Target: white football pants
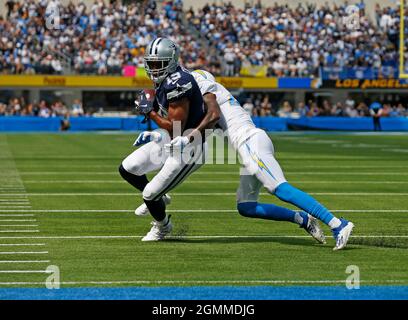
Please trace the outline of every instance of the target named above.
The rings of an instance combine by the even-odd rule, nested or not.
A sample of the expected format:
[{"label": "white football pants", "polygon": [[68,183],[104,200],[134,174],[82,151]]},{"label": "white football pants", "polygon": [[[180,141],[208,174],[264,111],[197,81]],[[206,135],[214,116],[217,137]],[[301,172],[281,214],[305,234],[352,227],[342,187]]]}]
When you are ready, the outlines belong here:
[{"label": "white football pants", "polygon": [[242,143],[238,148],[238,152],[245,168],[241,169],[240,184],[237,193],[237,203],[250,202],[257,202],[259,197],[259,193],[262,186],[266,188],[269,193],[273,194],[275,190],[278,186],[286,181],[280,165],[274,157],[274,149],[272,141],[264,131],[259,128],[257,131]]},{"label": "white football pants", "polygon": [[162,142],[150,142],[139,148],[128,156],[122,163],[125,170],[135,175],[143,175],[152,171],[160,170],[147,185],[143,191],[143,199],[157,201],[166,193],[173,189],[180,184],[190,175],[204,164],[207,153],[207,143],[196,146],[191,145],[183,150],[183,154],[177,153],[171,155],[165,152],[164,145],[170,142],[170,137],[163,137]]}]

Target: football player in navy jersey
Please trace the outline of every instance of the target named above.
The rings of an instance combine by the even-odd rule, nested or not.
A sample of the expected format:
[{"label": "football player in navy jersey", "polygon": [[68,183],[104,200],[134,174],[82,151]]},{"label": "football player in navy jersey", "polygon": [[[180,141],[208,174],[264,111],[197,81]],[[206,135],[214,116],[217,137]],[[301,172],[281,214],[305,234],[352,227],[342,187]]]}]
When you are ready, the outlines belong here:
[{"label": "football player in navy jersey", "polygon": [[[136,140],[134,145],[140,147],[126,158],[119,167],[119,172],[124,179],[143,193],[144,205],[135,210],[137,215],[143,215],[150,212],[154,219],[151,230],[141,241],[156,241],[164,239],[172,230],[172,224],[165,211],[166,205],[171,201],[167,193],[181,183],[192,173],[204,164],[207,146],[204,135],[204,130],[213,128],[220,118],[220,110],[218,104],[205,105],[199,87],[190,72],[179,65],[179,48],[174,42],[166,38],[157,38],[147,46],[144,59],[145,67],[147,74],[154,83],[155,91],[154,97],[144,92],[136,102],[137,111],[156,122],[160,129],[153,131],[142,132]],[[160,170],[149,183],[146,173]]]}]

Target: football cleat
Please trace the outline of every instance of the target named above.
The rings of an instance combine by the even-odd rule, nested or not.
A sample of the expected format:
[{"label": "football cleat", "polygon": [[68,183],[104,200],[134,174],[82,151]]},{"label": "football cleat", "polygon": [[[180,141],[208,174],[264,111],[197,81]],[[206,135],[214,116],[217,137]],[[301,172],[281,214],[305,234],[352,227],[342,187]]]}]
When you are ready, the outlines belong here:
[{"label": "football cleat", "polygon": [[173,228],[172,224],[170,220],[171,215],[169,215],[168,218],[168,222],[164,225],[159,222],[155,221],[151,222],[152,227],[150,231],[142,238],[142,241],[158,241],[163,240],[166,236],[170,234]]},{"label": "football cleat", "polygon": [[319,224],[318,220],[309,214],[308,215],[307,213],[306,218],[300,227],[304,229],[316,240],[320,243],[325,244],[326,242],[324,233]]},{"label": "football cleat", "polygon": [[[135,215],[140,216],[144,216],[148,214],[149,213],[149,209],[147,207],[145,203],[142,203],[135,211]],[[166,194],[162,197],[167,207],[171,202],[171,197],[168,195]]]},{"label": "football cleat", "polygon": [[351,234],[354,227],[354,224],[342,218],[340,218],[341,224],[339,227],[332,229],[333,235],[335,239],[336,243],[335,247],[333,249],[334,251],[342,249],[345,247]]}]

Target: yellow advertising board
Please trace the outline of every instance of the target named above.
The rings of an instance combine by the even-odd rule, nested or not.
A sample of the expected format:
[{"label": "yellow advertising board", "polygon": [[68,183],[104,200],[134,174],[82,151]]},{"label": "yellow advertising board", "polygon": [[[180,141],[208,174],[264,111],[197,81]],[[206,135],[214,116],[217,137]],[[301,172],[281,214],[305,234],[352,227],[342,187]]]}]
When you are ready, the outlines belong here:
[{"label": "yellow advertising board", "polygon": [[[137,88],[152,88],[152,83],[147,77],[131,77],[109,76],[61,76],[55,75],[51,76],[37,75],[0,75],[0,87],[15,88],[101,88],[111,89],[118,88],[126,88],[130,89]],[[237,88],[254,89],[265,88],[270,89],[277,88],[278,84],[277,78],[225,77],[218,77],[217,80],[228,88]]]},{"label": "yellow advertising board", "polygon": [[217,81],[224,85],[225,87],[229,88],[233,88],[256,89],[273,89],[278,87],[278,78],[269,78],[263,77],[265,78],[242,77],[217,77]]},{"label": "yellow advertising board", "polygon": [[36,87],[77,88],[136,88],[134,87],[143,88],[152,87],[152,83],[148,78],[136,77],[101,76],[54,76],[32,75],[0,75],[0,87]]}]

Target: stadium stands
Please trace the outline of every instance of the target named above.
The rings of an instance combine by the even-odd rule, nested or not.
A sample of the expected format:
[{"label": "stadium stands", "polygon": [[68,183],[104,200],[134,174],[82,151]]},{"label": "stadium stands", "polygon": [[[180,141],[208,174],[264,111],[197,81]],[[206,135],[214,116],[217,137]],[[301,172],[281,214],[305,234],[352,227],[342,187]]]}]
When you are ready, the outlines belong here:
[{"label": "stadium stands", "polygon": [[[344,117],[353,118],[366,117],[370,116],[369,106],[362,102],[358,102],[350,98],[343,102],[331,103],[327,100],[323,100],[321,104],[311,100],[306,103],[300,102],[297,106],[292,106],[289,101],[284,100],[281,104],[273,106],[268,94],[250,94],[242,103],[243,107],[253,116],[275,116],[285,118],[314,117]],[[57,100],[49,104],[43,100],[37,103],[27,102],[21,97],[15,97],[10,99],[7,103],[0,102],[0,116],[30,116],[47,118],[66,115],[77,116],[92,115],[96,110],[84,110],[81,101],[75,100],[71,106],[66,106],[62,101]],[[382,105],[382,117],[408,117],[408,110],[402,103],[394,104],[386,103]]]},{"label": "stadium stands", "polygon": [[[60,7],[60,24],[58,29],[48,29],[44,18],[47,14],[47,1],[16,1],[14,6],[8,7],[7,16],[0,19],[0,73],[25,73],[58,74],[70,69],[81,74],[121,74],[125,65],[142,66],[143,47],[155,36],[166,36],[174,39],[183,47],[182,56],[183,63],[190,68],[207,66],[213,73],[234,76],[246,71],[249,75],[253,71],[270,76],[315,77],[322,71],[324,77],[334,78],[355,76],[370,77],[395,75],[397,64],[397,37],[399,25],[398,8],[376,6],[375,22],[365,14],[364,4],[360,3],[360,29],[352,31],[343,21],[347,15],[345,4],[319,5],[306,3],[295,8],[276,4],[269,7],[248,4],[244,9],[234,7],[231,3],[227,6],[208,4],[197,10],[183,8],[182,0],[168,1],[159,9],[155,1],[142,1],[125,5],[99,1],[87,6],[83,2],[76,6],[72,3]],[[191,25],[198,29],[198,34],[192,31]]]},{"label": "stadium stands", "polygon": [[324,68],[325,75],[333,77],[354,74],[358,71],[363,72],[365,76],[373,74],[386,73],[393,74],[397,66],[397,37],[399,18],[397,8],[376,8],[376,21],[372,21],[364,14],[364,6],[360,4],[359,30],[350,30],[344,20],[348,15],[345,4],[337,4],[318,6],[306,3],[295,8],[291,8],[286,5],[275,5],[270,7],[252,6],[248,5],[243,9],[237,8],[232,5],[207,5],[197,12],[189,11],[193,23],[200,32],[206,35],[211,44],[217,48],[219,53],[230,67],[225,70],[228,75],[239,75],[242,66],[267,66],[266,72],[267,76],[289,76],[293,77],[318,76],[320,68]]},{"label": "stadium stands", "polygon": [[142,66],[143,50],[147,43],[159,35],[174,38],[183,47],[182,60],[194,67],[193,61],[201,61],[205,56],[199,42],[195,40],[181,22],[182,2],[178,1],[167,4],[159,11],[155,1],[147,1],[132,3],[128,5],[110,4],[106,1],[97,1],[90,8],[81,3],[76,7],[72,2],[65,6],[59,6],[60,24],[53,29],[47,28],[45,17],[47,16],[47,1],[28,0],[30,1],[16,1],[14,6],[8,10],[6,18],[0,18],[0,73],[21,74],[25,73],[60,74],[72,68],[76,73],[85,74],[122,74],[122,66],[127,65]]},{"label": "stadium stands", "polygon": [[[347,16],[347,4],[322,4],[318,1],[289,6],[280,1],[268,7],[255,2],[244,6],[213,4],[196,5],[190,9],[180,0],[159,2],[147,0],[125,4],[99,0],[68,2],[59,5],[59,25],[57,29],[47,27],[48,8],[57,4],[57,0],[28,1],[8,1],[3,17],[0,16],[0,74],[43,74],[64,75],[72,73],[82,75],[123,75],[127,66],[143,68],[144,47],[153,38],[159,36],[170,37],[182,46],[182,64],[191,69],[204,68],[219,76],[267,76],[279,78],[277,88],[296,89],[294,77],[299,79],[301,89],[318,88],[310,84],[312,77],[330,81],[334,79],[358,79],[397,78],[399,14],[397,7],[383,7],[376,5],[371,15],[366,12],[364,2],[359,3],[359,29],[350,30],[344,20]],[[248,91],[239,93],[238,99],[253,116],[274,116],[284,118],[328,116],[353,118],[370,116],[368,98],[363,96],[346,99],[320,99],[308,97],[303,99],[273,98],[271,92],[256,93]],[[78,102],[66,101],[57,97],[46,101],[38,94],[36,99],[28,99],[29,95],[11,91],[0,96],[0,116],[31,116],[38,117],[79,116],[93,114],[99,110]],[[408,117],[408,109],[405,102],[397,99],[382,99],[383,107],[382,117]],[[399,83],[390,89],[400,88]],[[337,89],[337,85],[328,88]]]}]

